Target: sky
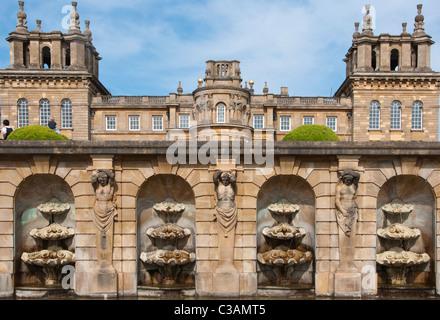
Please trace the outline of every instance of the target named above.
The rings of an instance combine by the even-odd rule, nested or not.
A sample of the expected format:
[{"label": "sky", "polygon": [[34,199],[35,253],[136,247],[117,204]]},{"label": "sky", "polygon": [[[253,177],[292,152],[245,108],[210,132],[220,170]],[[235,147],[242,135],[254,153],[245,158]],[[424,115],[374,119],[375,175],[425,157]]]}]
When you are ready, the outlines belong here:
[{"label": "sky", "polygon": [[[374,34],[387,33],[398,36],[402,31],[402,22],[408,22],[407,32],[413,33],[414,19],[417,14],[417,4],[423,3],[422,13],[425,17],[425,31],[435,41],[440,41],[440,3],[436,0],[392,0],[371,2],[354,0],[180,0],[77,0],[81,31],[85,30],[84,20],[89,20],[94,46],[100,54],[100,80],[112,95],[166,95],[176,92],[180,81],[184,93],[192,93],[197,87],[197,79],[205,77],[206,60],[239,60],[243,85],[253,79],[255,93],[261,95],[266,82],[270,93],[279,94],[281,87],[287,87],[290,96],[332,96],[345,79],[345,63],[342,61],[351,45],[355,22],[362,22],[365,4],[370,4],[374,23]],[[57,30],[67,34],[67,17],[70,13],[71,1],[61,0],[25,0],[24,7],[28,22],[28,30],[36,30],[36,19],[42,20],[42,31],[49,32]],[[2,0],[0,20],[0,58],[0,70],[10,65],[8,34],[15,29],[18,0]],[[431,66],[436,71],[440,71],[440,51],[438,43],[433,45],[431,55]]]}]

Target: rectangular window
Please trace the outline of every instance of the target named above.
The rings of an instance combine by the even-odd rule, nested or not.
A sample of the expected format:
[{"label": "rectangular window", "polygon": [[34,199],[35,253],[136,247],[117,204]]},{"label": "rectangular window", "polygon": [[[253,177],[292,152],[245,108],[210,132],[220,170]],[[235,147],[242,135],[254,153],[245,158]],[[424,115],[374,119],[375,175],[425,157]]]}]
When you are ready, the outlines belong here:
[{"label": "rectangular window", "polygon": [[180,114],[179,117],[179,128],[189,128],[190,126],[190,115],[188,114]]},{"label": "rectangular window", "polygon": [[333,131],[337,131],[337,117],[333,116],[330,116],[326,118],[326,126],[333,130]]},{"label": "rectangular window", "polygon": [[280,119],[280,130],[283,131],[291,131],[291,117],[289,116],[281,116]]},{"label": "rectangular window", "polygon": [[401,105],[399,101],[393,101],[391,106],[390,125],[390,129],[393,130],[400,130],[401,128]]},{"label": "rectangular window", "polygon": [[163,116],[152,116],[152,125],[153,131],[159,131],[163,130]]},{"label": "rectangular window", "polygon": [[64,100],[62,101],[61,110],[61,127],[64,129],[70,129],[73,127],[72,120],[72,105],[70,100]]},{"label": "rectangular window", "polygon": [[129,130],[140,130],[140,117],[137,115],[133,115],[129,116]]},{"label": "rectangular window", "polygon": [[264,127],[264,115],[254,115],[253,118],[253,127],[256,129],[263,129]]},{"label": "rectangular window", "polygon": [[115,130],[117,129],[116,116],[112,115],[108,115],[110,116],[106,116],[106,130]]},{"label": "rectangular window", "polygon": [[304,126],[306,124],[314,124],[314,117],[312,116],[304,116],[303,118],[303,122]]},{"label": "rectangular window", "polygon": [[220,103],[217,107],[217,123],[225,123],[226,121],[226,110],[225,105],[221,104]]},{"label": "rectangular window", "polygon": [[18,128],[29,125],[29,113],[27,101],[23,99],[21,99],[18,104]]}]

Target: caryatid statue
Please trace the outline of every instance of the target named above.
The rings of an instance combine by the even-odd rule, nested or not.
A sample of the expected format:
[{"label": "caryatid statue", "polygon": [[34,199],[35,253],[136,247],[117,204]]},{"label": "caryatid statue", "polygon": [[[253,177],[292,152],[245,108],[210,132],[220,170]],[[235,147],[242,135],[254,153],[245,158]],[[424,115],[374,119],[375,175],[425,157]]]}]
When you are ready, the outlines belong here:
[{"label": "caryatid statue", "polygon": [[218,270],[228,270],[235,269],[233,263],[234,257],[235,229],[237,222],[237,210],[235,202],[236,188],[236,171],[224,171],[218,170],[213,174],[213,179],[215,187],[215,191],[217,196],[217,201],[214,214],[217,221],[219,248],[219,263]]},{"label": "caryatid statue", "polygon": [[340,228],[344,233],[348,237],[350,237],[352,231],[353,225],[357,220],[357,204],[355,200],[357,193],[358,183],[360,178],[360,174],[353,170],[347,169],[342,172],[336,188],[336,199],[335,203],[337,211],[337,221]]},{"label": "caryatid statue", "polygon": [[114,219],[117,214],[116,205],[114,200],[115,184],[115,178],[114,174],[111,170],[99,169],[92,173],[91,182],[94,189],[95,201],[93,207],[93,220],[97,229],[97,243],[98,267],[104,267],[111,266],[112,262],[113,230],[112,228]]}]

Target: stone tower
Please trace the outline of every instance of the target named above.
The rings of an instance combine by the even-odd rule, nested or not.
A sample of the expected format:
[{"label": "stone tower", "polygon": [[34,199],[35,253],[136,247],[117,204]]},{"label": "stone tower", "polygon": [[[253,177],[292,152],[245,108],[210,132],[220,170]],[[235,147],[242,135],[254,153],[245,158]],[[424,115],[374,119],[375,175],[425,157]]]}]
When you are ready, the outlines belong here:
[{"label": "stone tower", "polygon": [[352,45],[346,55],[346,79],[335,95],[351,97],[353,101],[352,130],[354,141],[384,140],[399,141],[438,141],[438,106],[439,96],[437,88],[440,74],[431,70],[430,61],[431,44],[435,44],[424,31],[424,17],[421,12],[422,5],[417,6],[418,13],[415,19],[413,34],[407,33],[407,23],[402,23],[402,33],[399,35],[381,34],[376,37],[373,33],[369,5],[366,5],[366,13],[362,25],[362,32],[359,32],[359,23],[355,23]]},{"label": "stone tower", "polygon": [[6,69],[0,71],[0,87],[2,106],[2,118],[10,120],[11,125],[15,128],[27,125],[33,125],[37,124],[46,125],[49,117],[54,116],[59,129],[68,137],[79,140],[85,140],[90,139],[90,115],[89,108],[92,97],[97,94],[109,94],[99,80],[99,62],[101,58],[92,43],[92,34],[89,28],[90,21],[85,21],[86,29],[81,33],[77,3],[73,1],[70,17],[70,26],[67,34],[60,31],[45,32],[41,30],[42,20],[36,20],[37,30],[28,30],[26,13],[24,11],[24,2],[19,0],[19,9],[16,29],[10,33],[6,40],[10,43],[10,66]]}]

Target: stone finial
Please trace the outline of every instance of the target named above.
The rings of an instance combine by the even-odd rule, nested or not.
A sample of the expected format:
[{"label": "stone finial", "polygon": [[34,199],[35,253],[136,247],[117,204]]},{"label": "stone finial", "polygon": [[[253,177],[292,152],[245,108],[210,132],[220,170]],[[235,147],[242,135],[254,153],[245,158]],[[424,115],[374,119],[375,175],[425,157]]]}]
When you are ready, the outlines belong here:
[{"label": "stone finial", "polygon": [[265,87],[264,85],[263,92],[264,94],[268,94],[269,90],[267,84],[267,82],[265,82]]},{"label": "stone finial", "polygon": [[37,31],[41,32],[41,25],[42,21],[38,19],[37,21],[36,19]]},{"label": "stone finial", "polygon": [[372,36],[372,18],[370,14],[370,7],[371,7],[368,3],[366,6],[365,4],[366,14],[363,19],[363,33],[366,34],[371,34]]},{"label": "stone finial", "polygon": [[400,35],[410,35],[407,31],[407,24],[408,23],[404,22],[402,24],[402,34]]},{"label": "stone finial", "polygon": [[356,38],[360,36],[359,28],[360,24],[359,22],[356,22],[354,23],[355,27],[355,32],[353,34],[353,38]]},{"label": "stone finial", "polygon": [[16,26],[18,30],[27,30],[27,16],[25,12],[24,11],[24,1],[18,1],[19,7],[19,11],[17,14],[17,26]]},{"label": "stone finial", "polygon": [[80,30],[79,23],[79,15],[77,12],[77,2],[72,2],[72,10],[70,14],[70,23],[69,32],[72,33],[78,32]]},{"label": "stone finial", "polygon": [[182,94],[183,92],[183,90],[181,86],[181,81],[179,81],[179,85],[177,89],[178,94]]},{"label": "stone finial", "polygon": [[415,22],[414,27],[415,25],[414,34],[415,35],[421,35],[425,34],[424,29],[424,17],[422,14],[422,9],[423,5],[422,4],[418,4],[417,6],[418,12],[417,16],[415,18]]},{"label": "stone finial", "polygon": [[86,30],[82,33],[85,35],[90,39],[88,40],[91,40],[92,34],[92,33],[89,28],[90,26],[90,22],[89,20],[85,20],[85,22]]}]

